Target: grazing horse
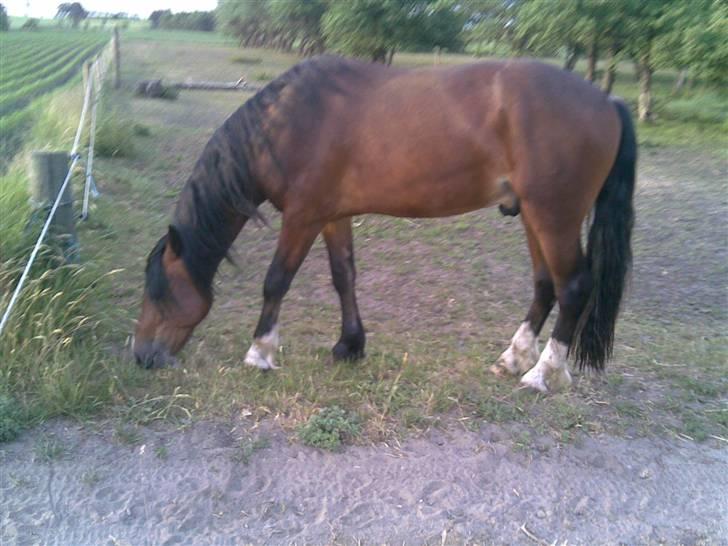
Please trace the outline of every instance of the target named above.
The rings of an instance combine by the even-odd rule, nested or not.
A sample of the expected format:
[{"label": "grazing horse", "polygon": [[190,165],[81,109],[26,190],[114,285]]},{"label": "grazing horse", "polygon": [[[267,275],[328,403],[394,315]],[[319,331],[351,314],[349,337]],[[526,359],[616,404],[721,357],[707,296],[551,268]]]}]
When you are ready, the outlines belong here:
[{"label": "grazing horse", "polygon": [[[212,281],[220,263],[248,219],[262,219],[256,208],[267,199],[283,216],[276,252],[264,280],[262,312],[244,363],[266,370],[274,368],[279,339],[278,318],[281,302],[317,235],[323,234],[342,311],[342,335],[333,348],[334,359],[357,359],[364,355],[365,333],[356,303],[352,216],[369,213],[418,218],[455,215],[498,204],[504,214],[521,214],[533,266],[534,296],[530,309],[505,351],[491,368],[495,373],[523,374],[522,385],[540,391],[555,390],[571,384],[566,358],[572,353],[580,367],[602,368],[611,354],[615,323],[631,257],[632,201],[635,178],[636,138],[628,108],[574,74],[531,60],[492,61],[444,68],[407,70],[324,55],[298,64],[269,84],[230,116],[210,139],[182,191],[169,229],[152,250],[146,266],[146,285],[133,347],[137,362],[148,368],[168,365],[212,307]],[[539,354],[537,337],[556,300],[559,304],[558,319],[544,351]],[[593,214],[585,253],[581,244],[581,226],[592,209]]]}]

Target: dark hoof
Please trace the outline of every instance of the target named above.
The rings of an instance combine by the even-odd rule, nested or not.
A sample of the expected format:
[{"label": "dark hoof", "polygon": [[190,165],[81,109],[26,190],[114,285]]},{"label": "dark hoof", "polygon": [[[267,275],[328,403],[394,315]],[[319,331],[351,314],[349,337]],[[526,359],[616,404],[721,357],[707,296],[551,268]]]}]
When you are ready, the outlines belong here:
[{"label": "dark hoof", "polygon": [[338,341],[332,350],[333,362],[342,361],[354,361],[362,359],[364,356],[364,350],[363,346],[353,345],[354,346],[342,341]]},{"label": "dark hoof", "polygon": [[502,204],[499,205],[499,209],[500,213],[504,216],[517,216],[520,212],[520,205],[518,201],[514,205],[509,207]]}]

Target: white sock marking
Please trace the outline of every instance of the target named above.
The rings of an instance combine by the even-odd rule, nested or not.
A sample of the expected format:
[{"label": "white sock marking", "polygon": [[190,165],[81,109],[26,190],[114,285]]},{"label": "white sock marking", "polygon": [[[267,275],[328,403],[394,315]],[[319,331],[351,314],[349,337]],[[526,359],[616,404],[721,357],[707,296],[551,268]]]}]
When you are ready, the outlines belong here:
[{"label": "white sock marking", "polygon": [[279,347],[279,339],[278,326],[276,323],[270,332],[254,340],[245,357],[244,362],[247,365],[253,366],[263,370],[276,369],[278,368],[275,363],[275,355]]},{"label": "white sock marking", "polygon": [[553,338],[550,338],[536,365],[521,378],[521,386],[543,392],[554,391],[564,389],[569,387],[572,381],[568,369],[567,357],[568,351],[567,345],[558,341]]},{"label": "white sock marking", "polygon": [[537,338],[528,322],[523,322],[513,337],[509,346],[501,355],[496,363],[491,369],[495,374],[504,371],[512,375],[523,373],[532,368],[537,361],[539,357],[538,343]]}]

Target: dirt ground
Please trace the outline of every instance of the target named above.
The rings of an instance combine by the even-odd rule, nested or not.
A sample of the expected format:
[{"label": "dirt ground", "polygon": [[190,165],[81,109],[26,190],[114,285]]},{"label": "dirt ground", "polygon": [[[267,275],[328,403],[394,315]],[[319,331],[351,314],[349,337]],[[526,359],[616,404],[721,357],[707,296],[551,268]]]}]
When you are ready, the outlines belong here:
[{"label": "dirt ground", "polygon": [[[31,458],[33,434],[2,449],[3,480],[0,486],[0,541],[4,544],[102,545],[254,544],[728,544],[728,450],[683,441],[582,436],[566,447],[546,437],[536,439],[535,448],[524,451],[512,442],[513,427],[487,426],[476,433],[455,427],[393,445],[348,448],[344,453],[330,453],[292,443],[272,424],[250,432],[244,422],[200,423],[183,432],[146,429],[135,447],[120,447],[103,426],[87,427],[59,422],[44,427],[42,432],[56,439],[59,453],[43,462]],[[241,449],[241,441],[252,433],[269,439],[253,453]]]},{"label": "dirt ground", "polygon": [[[0,543],[77,545],[212,544],[728,544],[727,354],[725,333],[728,322],[728,164],[724,158],[683,149],[645,148],[641,150],[633,279],[618,329],[615,357],[605,378],[577,374],[573,392],[544,398],[513,395],[515,382],[500,382],[484,372],[518,325],[531,297],[528,260],[520,222],[488,211],[442,220],[420,222],[369,216],[355,221],[360,306],[369,337],[369,358],[359,367],[324,367],[311,357],[326,353],[337,336],[338,308],[322,246],[317,243],[296,280],[281,312],[284,340],[283,369],[263,378],[240,365],[257,316],[262,279],[275,242],[275,230],[247,228],[234,247],[239,267],[224,266],[217,282],[218,303],[183,356],[186,369],[143,375],[142,382],[150,396],[180,389],[201,405],[202,419],[183,429],[169,423],[120,429],[116,421],[51,422],[0,447]],[[134,119],[152,127],[153,141],[135,159],[103,162],[98,182],[105,194],[92,231],[111,234],[102,245],[129,249],[114,288],[114,305],[131,311],[122,320],[127,332],[137,304],[145,255],[166,224],[175,195],[209,134],[237,104],[235,95],[183,93],[175,102],[134,101],[129,108]],[[386,427],[338,454],[303,446],[296,439],[290,422],[329,402],[355,399],[373,423],[379,416]],[[128,77],[184,79],[187,65],[197,65],[201,79],[238,79],[231,74],[221,77],[210,50],[178,45],[174,49],[128,47]],[[424,418],[425,425],[399,429],[407,414]],[[402,352],[417,371],[404,370]],[[235,51],[219,49],[224,62]]]}]

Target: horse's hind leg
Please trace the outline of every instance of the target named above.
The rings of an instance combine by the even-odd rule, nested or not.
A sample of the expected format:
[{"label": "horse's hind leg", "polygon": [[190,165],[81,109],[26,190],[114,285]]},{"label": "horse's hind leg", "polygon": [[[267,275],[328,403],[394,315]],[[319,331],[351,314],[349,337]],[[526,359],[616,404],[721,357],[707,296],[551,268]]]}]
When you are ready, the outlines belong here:
[{"label": "horse's hind leg", "polygon": [[323,234],[328,250],[333,283],[340,299],[342,315],[342,322],[341,337],[333,348],[333,360],[352,360],[364,357],[365,335],[357,305],[355,291],[355,283],[356,273],[354,261],[353,242],[351,223],[351,218],[344,218],[328,224],[323,228]]},{"label": "horse's hind leg", "polygon": [[275,357],[279,344],[279,339],[277,323],[281,303],[296,273],[321,229],[321,225],[315,224],[301,225],[297,222],[284,219],[275,255],[266,275],[263,292],[264,301],[259,321],[254,334],[254,340],[245,357],[245,363],[266,370],[276,368]]},{"label": "horse's hind leg", "polygon": [[556,233],[552,231],[536,231],[545,261],[551,274],[559,304],[559,314],[551,336],[536,365],[522,377],[521,384],[525,387],[544,392],[568,387],[571,383],[567,360],[569,351],[579,319],[586,305],[591,289],[591,276],[582,252],[579,235],[580,222]]},{"label": "horse's hind leg", "polygon": [[498,375],[506,374],[515,375],[525,373],[535,365],[539,357],[537,337],[554,304],[555,299],[553,283],[535,234],[524,220],[530,254],[532,262],[534,279],[534,297],[526,317],[513,337],[508,348],[501,355],[496,363],[491,367],[491,371]]}]

